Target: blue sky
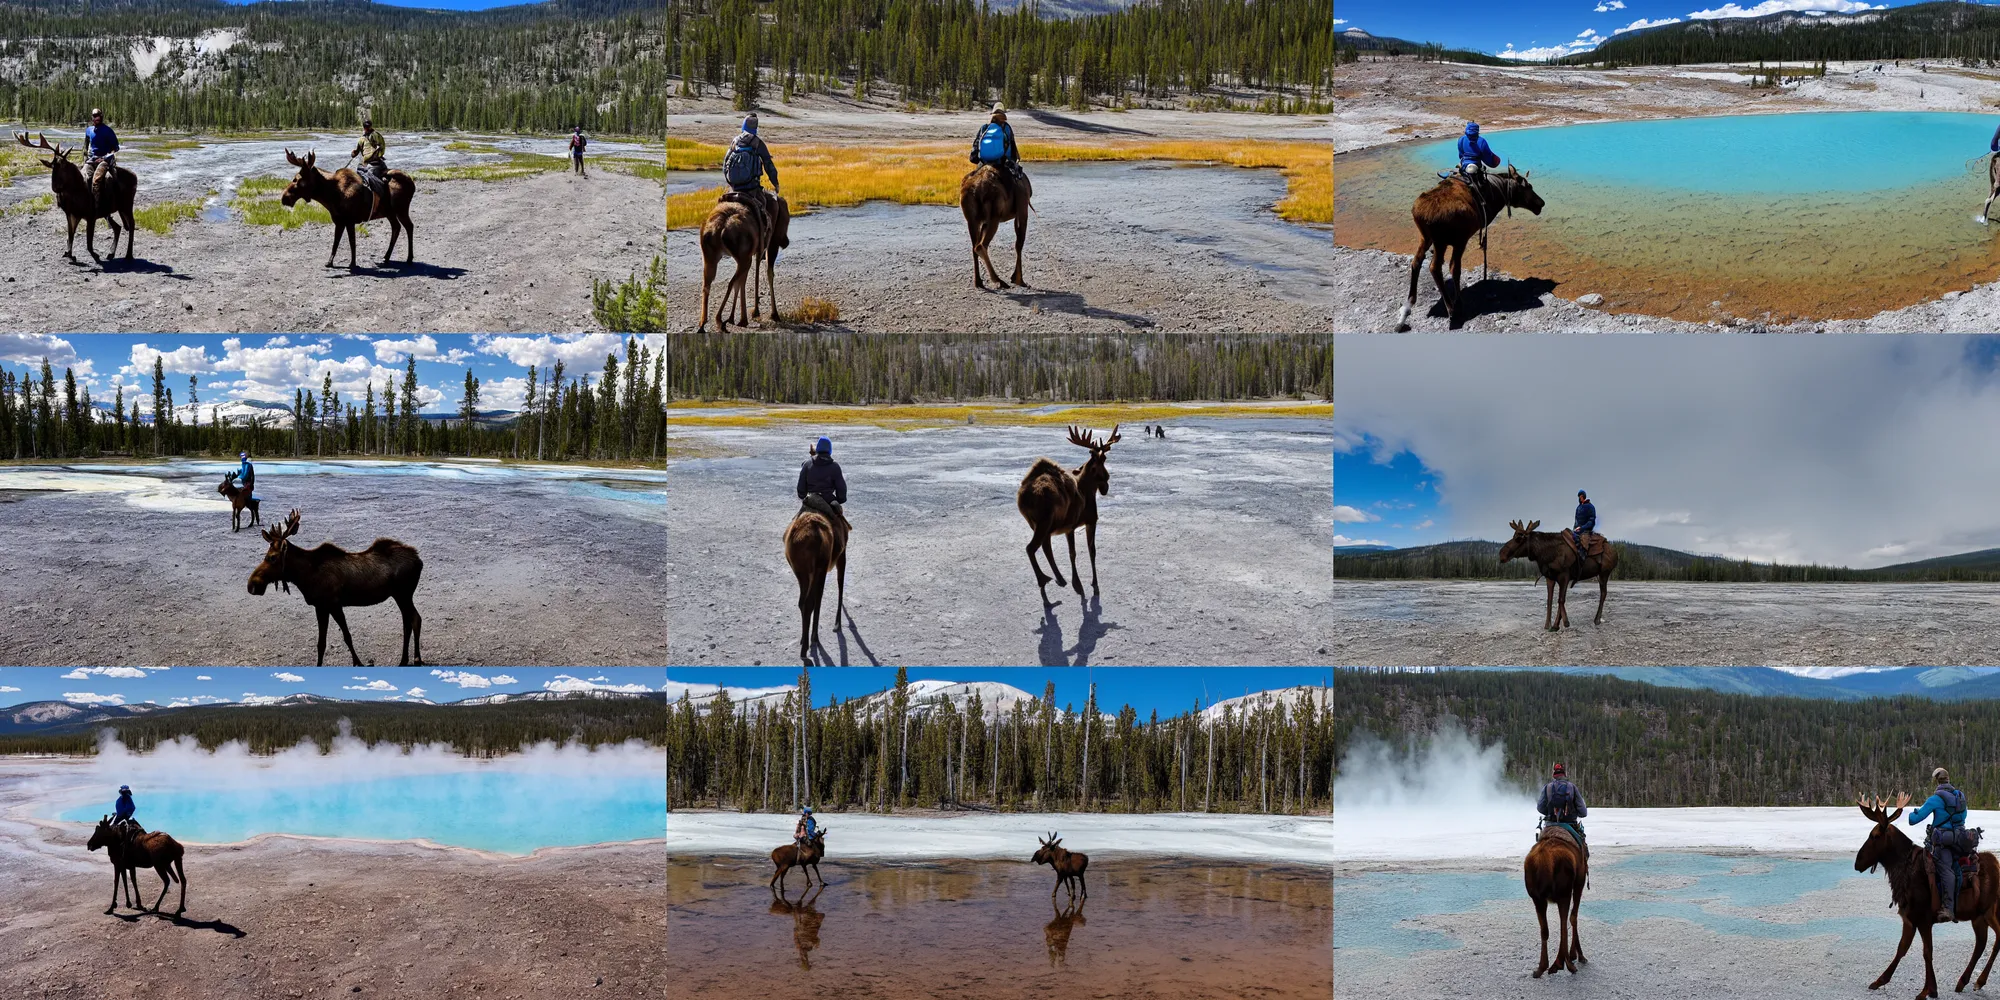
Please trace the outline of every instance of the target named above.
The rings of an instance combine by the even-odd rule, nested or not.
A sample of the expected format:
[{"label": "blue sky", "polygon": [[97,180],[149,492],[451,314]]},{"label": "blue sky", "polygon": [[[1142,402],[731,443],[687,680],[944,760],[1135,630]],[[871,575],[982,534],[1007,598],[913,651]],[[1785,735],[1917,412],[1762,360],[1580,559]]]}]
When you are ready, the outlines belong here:
[{"label": "blue sky", "polygon": [[1404,547],[1440,541],[1438,523],[1443,512],[1435,475],[1409,450],[1385,449],[1378,440],[1363,439],[1341,442],[1338,438],[1334,457],[1336,546],[1381,545]]},{"label": "blue sky", "polygon": [[[59,383],[68,367],[96,401],[110,403],[123,385],[128,411],[135,396],[149,419],[153,358],[161,357],[176,405],[185,405],[190,376],[197,380],[202,420],[207,421],[211,405],[220,405],[226,417],[252,411],[236,404],[258,401],[291,403],[296,388],[318,392],[329,372],[341,397],[359,398],[367,385],[401,384],[406,359],[416,357],[423,412],[455,412],[463,395],[464,376],[468,367],[481,382],[481,410],[514,410],[522,404],[527,366],[550,369],[559,358],[566,366],[565,377],[601,374],[607,353],[623,354],[623,338],[615,334],[515,336],[469,335],[226,335],[0,334],[0,368],[37,374],[45,357]],[[665,348],[663,334],[644,338],[655,351]]]},{"label": "blue sky", "polygon": [[[1262,690],[1331,683],[1331,671],[1314,668],[1210,668],[1192,667],[1126,668],[1002,667],[998,668],[928,668],[910,671],[909,680],[986,681],[1005,683],[1039,697],[1047,681],[1055,681],[1058,705],[1083,706],[1091,683],[1096,683],[1100,708],[1110,713],[1129,703],[1143,720],[1156,709],[1163,718],[1191,709],[1198,699],[1204,705]],[[795,668],[668,668],[670,698],[677,685],[703,684],[742,688],[771,688],[795,685],[799,671]],[[815,702],[823,706],[835,697],[845,700],[894,687],[895,668],[842,667],[813,670],[811,680]]]},{"label": "blue sky", "polygon": [[512,668],[504,670],[445,670],[421,667],[268,669],[262,668],[0,667],[0,708],[33,701],[60,700],[83,704],[153,704],[172,706],[266,701],[293,694],[306,693],[363,701],[397,701],[413,697],[440,703],[499,693],[608,688],[635,692],[660,690],[664,677],[661,668]]},{"label": "blue sky", "polygon": [[[522,5],[523,0],[373,0],[386,5],[426,9],[467,11]],[[227,0],[236,4],[248,4],[262,0]]]},{"label": "blue sky", "polygon": [[1414,4],[1393,0],[1336,0],[1334,23],[1338,32],[1358,28],[1373,34],[1539,61],[1594,48],[1598,42],[1629,30],[1672,22],[1766,15],[1785,11],[1849,13],[1883,6],[1852,0],[1765,0],[1751,4],[1656,0],[1523,0],[1506,4],[1460,0]]}]

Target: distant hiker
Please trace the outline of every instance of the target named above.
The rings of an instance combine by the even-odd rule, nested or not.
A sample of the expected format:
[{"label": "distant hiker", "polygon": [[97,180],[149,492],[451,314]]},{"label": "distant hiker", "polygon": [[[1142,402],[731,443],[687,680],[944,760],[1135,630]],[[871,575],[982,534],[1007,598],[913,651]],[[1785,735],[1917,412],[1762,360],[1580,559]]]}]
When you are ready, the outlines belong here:
[{"label": "distant hiker", "polygon": [[801,809],[800,817],[795,825],[794,838],[794,844],[799,857],[803,857],[808,843],[818,828],[811,806],[806,806]]},{"label": "distant hiker", "polygon": [[247,451],[239,451],[240,466],[237,475],[237,479],[245,493],[254,498],[254,465],[249,459]]},{"label": "distant hiker", "polygon": [[1955,921],[1958,880],[1957,858],[1971,851],[1963,842],[1966,838],[1967,801],[1964,793],[1949,784],[1947,770],[1939,766],[1932,774],[1937,788],[1920,809],[1908,814],[1908,824],[1915,825],[1928,817],[1934,819],[1927,831],[1927,844],[1931,850],[1939,896],[1938,922]]},{"label": "distant hiker", "polygon": [[1580,489],[1577,493],[1578,504],[1575,511],[1573,532],[1574,542],[1580,559],[1584,558],[1588,551],[1588,536],[1595,531],[1597,520],[1594,504],[1590,501],[1585,491]]},{"label": "distant hiker", "polygon": [[982,127],[975,138],[970,156],[970,162],[995,166],[1011,181],[1025,176],[1019,162],[1019,151],[1003,104],[997,102],[993,107],[987,124]]},{"label": "distant hiker", "polygon": [[136,811],[136,806],[129,785],[121,785],[114,809],[114,820],[120,824],[132,822]]},{"label": "distant hiker", "polygon": [[356,174],[375,196],[378,205],[386,205],[388,198],[386,158],[386,143],[381,133],[375,130],[371,118],[365,116],[362,123],[363,131],[349,159],[360,158],[361,162]]},{"label": "distant hiker", "polygon": [[90,124],[84,131],[84,142],[86,149],[86,159],[85,164],[93,199],[97,197],[101,178],[115,169],[115,156],[120,147],[116,134],[106,122],[101,109],[93,108],[90,114]]},{"label": "distant hiker", "polygon": [[587,176],[584,166],[584,156],[588,141],[581,124],[578,123],[569,139],[569,149],[575,174]]},{"label": "distant hiker", "polygon": [[1538,810],[1544,823],[1561,823],[1573,830],[1587,859],[1588,850],[1584,840],[1584,831],[1580,820],[1587,815],[1587,807],[1580,789],[1567,778],[1565,765],[1557,762],[1552,769],[1552,779],[1542,787],[1538,800]]},{"label": "distant hiker", "polygon": [[1479,123],[1468,121],[1458,142],[1458,172],[1460,176],[1482,173],[1487,167],[1499,167],[1501,160],[1492,150],[1480,132]]},{"label": "distant hiker", "polygon": [[762,177],[768,174],[772,185],[772,194],[780,193],[778,173],[768,147],[758,134],[758,117],[753,112],[743,120],[741,132],[732,142],[723,159],[724,178],[730,189],[719,201],[734,201],[748,205],[757,213],[760,230],[768,230],[775,207],[762,188]]},{"label": "distant hiker", "polygon": [[843,506],[846,500],[847,488],[840,465],[832,459],[832,444],[829,437],[818,438],[809,458],[802,465],[796,487],[797,495],[804,506],[845,524]]}]

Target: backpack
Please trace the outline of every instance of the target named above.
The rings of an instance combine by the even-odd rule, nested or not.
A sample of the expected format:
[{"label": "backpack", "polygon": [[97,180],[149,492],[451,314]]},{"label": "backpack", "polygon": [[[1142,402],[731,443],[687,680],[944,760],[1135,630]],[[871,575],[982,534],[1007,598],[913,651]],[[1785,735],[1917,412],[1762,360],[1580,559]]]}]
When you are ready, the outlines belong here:
[{"label": "backpack", "polygon": [[998,123],[989,123],[982,129],[978,142],[978,153],[980,161],[988,163],[997,163],[1006,159],[1006,130]]},{"label": "backpack", "polygon": [[747,145],[733,145],[726,154],[723,163],[723,171],[726,182],[733,187],[745,187],[757,184],[761,171],[761,164],[753,148]]},{"label": "backpack", "polygon": [[1550,814],[1558,821],[1569,822],[1574,819],[1573,813],[1575,805],[1575,788],[1569,781],[1563,780],[1550,783],[1549,789],[1549,804]]}]

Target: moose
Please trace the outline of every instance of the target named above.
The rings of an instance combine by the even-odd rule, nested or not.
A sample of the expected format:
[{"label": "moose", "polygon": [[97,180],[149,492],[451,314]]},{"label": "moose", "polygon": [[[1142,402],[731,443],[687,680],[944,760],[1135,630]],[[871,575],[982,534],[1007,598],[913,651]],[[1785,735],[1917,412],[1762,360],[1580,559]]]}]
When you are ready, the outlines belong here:
[{"label": "moose", "polygon": [[[1902,920],[1902,937],[1893,960],[1868,989],[1878,989],[1888,983],[1918,934],[1922,936],[1926,979],[1918,998],[1939,996],[1933,961],[1933,928],[1940,905],[1928,850],[1912,841],[1893,824],[1911,800],[1909,793],[1900,793],[1891,813],[1884,798],[1859,796],[1856,803],[1862,814],[1875,825],[1854,859],[1856,872],[1883,868],[1891,889],[1892,903]],[[1995,932],[1995,945],[1974,987],[1983,990],[2000,950],[2000,862],[1988,852],[1976,852],[1976,876],[1958,892],[1955,920],[1972,922],[1976,947],[1955,988],[1962,993],[1986,948],[1988,930]]]},{"label": "moose", "polygon": [[288,162],[299,168],[299,173],[281,194],[280,202],[288,209],[301,200],[318,202],[327,210],[333,222],[334,238],[325,267],[334,267],[342,236],[346,236],[350,252],[349,272],[356,270],[356,228],[364,222],[386,219],[391,223],[391,239],[381,263],[390,264],[398,237],[407,232],[405,264],[414,261],[414,226],[409,213],[416,189],[413,179],[406,172],[389,170],[386,178],[387,198],[378,197],[351,167],[343,167],[330,174],[316,167],[316,151],[309,151],[306,157],[300,158],[287,148],[285,154]]},{"label": "moose", "polygon": [[1553,901],[1558,914],[1559,936],[1555,970],[1567,969],[1574,976],[1577,962],[1588,962],[1581,949],[1578,910],[1588,874],[1587,856],[1571,831],[1560,824],[1551,824],[1543,827],[1524,861],[1523,871],[1525,888],[1536,908],[1540,927],[1541,957],[1532,977],[1539,978],[1551,970],[1548,953],[1547,907]]},{"label": "moose", "polygon": [[1012,220],[1016,236],[1016,265],[1012,274],[1012,282],[1024,288],[1029,287],[1022,274],[1022,257],[1032,197],[1032,186],[1025,174],[1011,181],[1006,173],[987,163],[970,171],[961,181],[961,210],[967,224],[972,245],[975,285],[982,289],[986,288],[979,269],[982,260],[995,285],[1002,290],[1011,287],[1001,279],[990,258],[990,245],[1003,222]]},{"label": "moose", "polygon": [[50,183],[57,203],[67,218],[68,238],[65,257],[74,262],[74,238],[79,222],[85,225],[87,251],[93,259],[102,262],[94,244],[96,219],[104,219],[113,233],[109,258],[116,259],[121,219],[126,246],[125,260],[133,260],[134,206],[137,187],[136,175],[129,169],[115,165],[107,172],[94,193],[81,168],[68,159],[74,148],[50,144],[43,133],[36,133],[37,142],[29,143],[27,132],[15,132],[15,138],[20,145],[49,151],[53,157],[39,161],[51,170]]},{"label": "moose", "polygon": [[1045,837],[1039,838],[1040,847],[1031,858],[1032,864],[1049,864],[1057,875],[1057,882],[1051,893],[1052,900],[1058,890],[1068,884],[1070,897],[1076,898],[1078,887],[1082,887],[1082,898],[1087,899],[1088,891],[1084,876],[1088,863],[1087,855],[1062,848],[1060,834],[1052,831]]},{"label": "moose", "polygon": [[714,317],[725,333],[733,298],[738,326],[748,326],[752,318],[761,316],[763,294],[758,285],[760,266],[769,277],[772,323],[780,322],[775,287],[775,260],[780,250],[789,247],[789,204],[783,196],[772,194],[766,203],[767,219],[757,208],[734,193],[723,195],[702,225],[699,238],[703,261],[703,294],[698,332],[705,332],[710,291],[722,256],[727,253],[736,263]]},{"label": "moose", "polygon": [[[1538,215],[1546,204],[1529,183],[1528,176],[1511,166],[1504,172],[1479,173],[1460,179],[1443,179],[1434,187],[1418,196],[1411,212],[1421,240],[1410,265],[1408,298],[1398,313],[1396,332],[1410,330],[1410,316],[1416,304],[1421,273],[1427,255],[1431,256],[1430,272],[1439,291],[1451,327],[1457,328],[1464,306],[1461,259],[1468,241],[1477,234],[1484,249],[1487,227],[1503,212],[1519,207]],[[1447,249],[1451,255],[1452,280],[1447,284],[1442,271]]]},{"label": "moose", "polygon": [[251,514],[251,524],[254,526],[262,523],[259,514],[259,500],[253,496],[249,488],[234,484],[238,473],[228,472],[216,491],[230,500],[232,507],[232,532],[240,531],[242,512],[247,508]]},{"label": "moose", "polygon": [[[828,829],[822,825],[809,837],[803,851],[795,844],[787,844],[772,850],[770,856],[777,870],[767,884],[780,892],[784,892],[785,878],[791,867],[798,867],[806,874],[808,888],[813,884],[813,877],[819,874],[818,865],[825,855],[824,841]],[[824,877],[819,875],[819,884],[824,887]]]},{"label": "moose", "polygon": [[[149,910],[157,914],[166,894],[177,881],[181,885],[179,903],[174,915],[179,917],[186,912],[186,880],[183,862],[185,848],[165,832],[148,833],[138,824],[129,820],[115,822],[105,815],[100,821],[87,844],[89,851],[105,848],[114,866],[114,889],[111,906],[104,912],[111,913],[116,911],[121,877],[130,878],[130,893],[136,893],[136,870],[141,867],[154,869],[163,882],[160,893]],[[129,894],[126,902],[135,909],[139,908]]]},{"label": "moose", "polygon": [[[1083,466],[1067,471],[1047,457],[1037,458],[1017,489],[1017,508],[1034,532],[1026,548],[1046,608],[1051,607],[1045,587],[1052,577],[1060,588],[1068,586],[1062,577],[1052,550],[1052,537],[1059,534],[1067,537],[1073,582],[1079,597],[1085,596],[1075,560],[1074,531],[1084,528],[1092,567],[1092,594],[1099,592],[1095,559],[1095,529],[1098,518],[1096,496],[1109,494],[1109,477],[1105,462],[1111,447],[1121,440],[1118,425],[1101,444],[1092,435],[1075,426],[1068,427],[1068,442],[1089,450],[1091,456]],[[1044,553],[1053,577],[1044,573],[1035,555],[1038,548]]]},{"label": "moose", "polygon": [[318,648],[315,666],[323,666],[329,616],[337,623],[356,667],[364,665],[355,650],[343,611],[345,607],[371,606],[393,598],[401,612],[403,624],[402,665],[408,666],[414,650],[418,667],[423,665],[420,648],[421,618],[412,601],[424,565],[415,548],[395,540],[379,537],[366,551],[350,552],[327,542],[308,550],[289,542],[300,528],[301,512],[294,508],[285,522],[260,532],[269,544],[268,552],[249,577],[248,592],[259,597],[275,582],[288,591],[295,584],[304,600],[315,609],[318,621]]},{"label": "moose", "polygon": [[835,629],[839,634],[844,603],[845,552],[851,527],[844,516],[838,513],[830,515],[810,507],[803,507],[788,526],[784,538],[785,558],[798,579],[801,619],[800,656],[805,665],[813,665],[812,649],[820,643],[819,624],[825,581],[830,568],[836,573],[837,595]]},{"label": "moose", "polygon": [[1508,523],[1514,534],[1499,550],[1498,557],[1502,564],[1520,556],[1535,563],[1539,573],[1546,583],[1548,595],[1545,604],[1545,631],[1555,631],[1570,625],[1566,611],[1566,596],[1573,582],[1597,577],[1600,589],[1600,599],[1593,624],[1601,624],[1605,601],[1608,594],[1608,579],[1618,563],[1617,549],[1606,542],[1599,548],[1593,548],[1587,556],[1581,555],[1564,533],[1538,532],[1539,520],[1525,522],[1515,520]]}]

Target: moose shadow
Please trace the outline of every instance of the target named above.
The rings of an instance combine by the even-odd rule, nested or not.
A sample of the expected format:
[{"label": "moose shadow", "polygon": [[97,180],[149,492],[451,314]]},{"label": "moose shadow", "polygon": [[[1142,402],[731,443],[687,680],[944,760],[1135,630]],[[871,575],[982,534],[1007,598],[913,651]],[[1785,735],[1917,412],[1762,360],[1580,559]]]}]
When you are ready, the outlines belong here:
[{"label": "moose shadow", "polygon": [[817,890],[803,892],[799,900],[794,903],[774,888],[768,912],[774,915],[790,916],[794,922],[793,937],[801,970],[811,971],[810,952],[820,947],[820,932],[826,916],[816,909],[816,900],[826,887],[822,884]]},{"label": "moose shadow", "polygon": [[1113,630],[1123,628],[1115,622],[1107,623],[1101,621],[1101,599],[1093,594],[1084,606],[1075,647],[1064,649],[1063,629],[1052,608],[1045,605],[1038,652],[1041,666],[1088,666],[1099,639]]},{"label": "moose shadow", "polygon": [[[1449,329],[1457,330],[1474,317],[1490,314],[1525,312],[1546,307],[1541,297],[1557,288],[1557,282],[1543,278],[1491,278],[1474,282],[1462,290],[1458,318],[1450,322]],[[1440,298],[1426,314],[1433,318],[1447,317],[1449,309]]]},{"label": "moose shadow", "polygon": [[71,260],[66,262],[72,266],[87,269],[93,273],[108,274],[160,274],[176,280],[192,280],[191,276],[176,271],[171,265],[137,257],[129,260],[122,258],[107,258],[101,261]]},{"label": "moose shadow", "polygon": [[1043,926],[1049,961],[1052,968],[1066,965],[1067,953],[1073,928],[1087,924],[1083,913],[1084,899],[1069,900],[1067,907],[1057,903],[1051,896],[1051,903],[1054,918]]},{"label": "moose shadow", "polygon": [[388,261],[362,265],[351,271],[335,268],[332,277],[415,278],[428,278],[436,280],[454,280],[469,273],[467,268],[442,266],[419,262]]},{"label": "moose shadow", "polygon": [[1144,130],[1125,128],[1089,122],[1050,112],[1029,109],[1022,112],[1038,123],[1054,127],[1095,134],[1117,134],[1147,136],[1152,136],[1157,134]]},{"label": "moose shadow", "polygon": [[822,662],[816,665],[829,666],[850,666],[850,656],[847,643],[847,632],[852,632],[855,644],[861,655],[866,658],[870,667],[883,665],[872,652],[859,630],[852,611],[848,610],[845,615],[845,631],[837,631],[836,636],[838,651],[838,663],[826,662],[824,647],[817,647]]},{"label": "moose shadow", "polygon": [[118,919],[133,924],[146,917],[152,917],[172,924],[177,927],[195,930],[209,930],[239,939],[247,936],[247,932],[221,920],[194,921],[180,915],[154,911],[148,911],[132,914],[118,913],[113,915]]},{"label": "moose shadow", "polygon": [[1001,292],[1016,304],[1025,308],[1038,304],[1046,311],[1060,312],[1087,318],[1113,320],[1134,329],[1147,329],[1157,325],[1147,317],[1090,306],[1080,293],[1027,289]]}]

